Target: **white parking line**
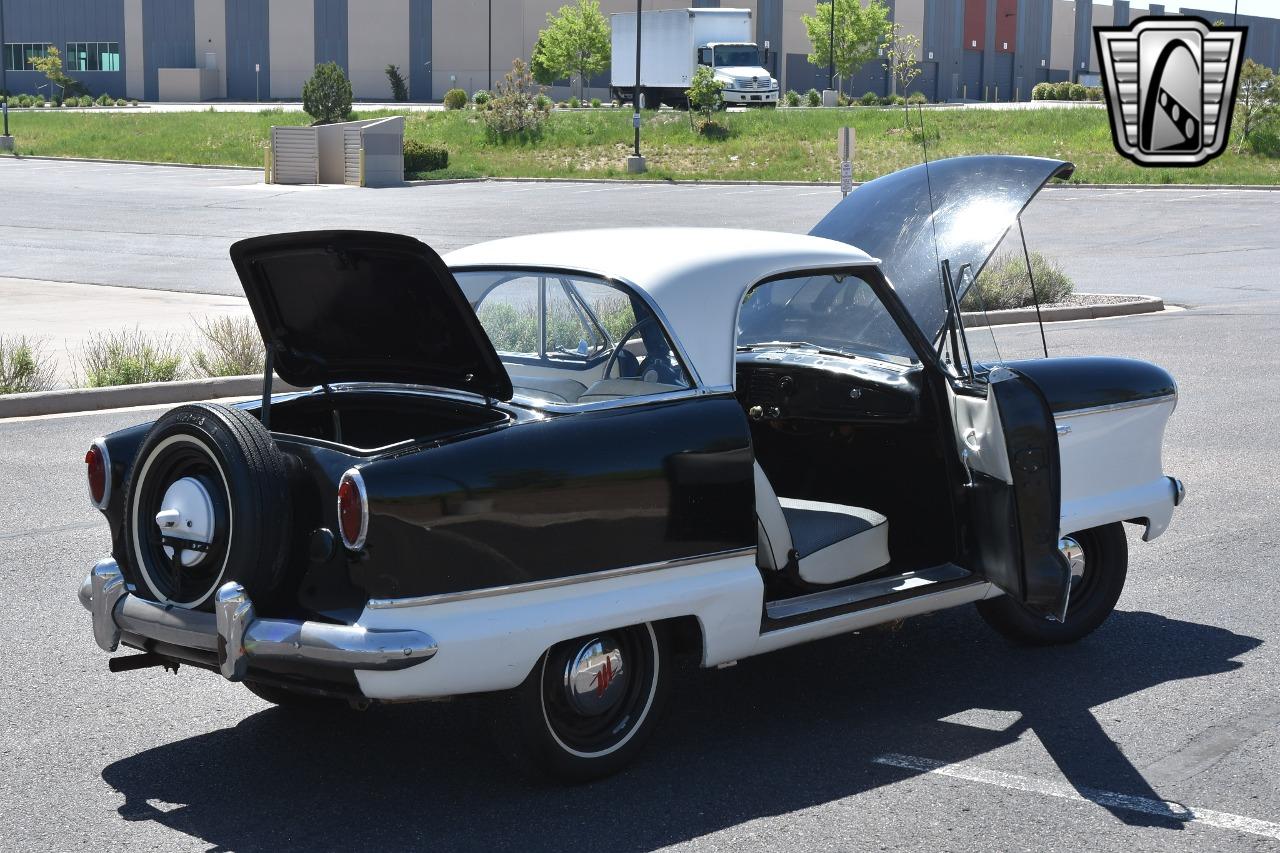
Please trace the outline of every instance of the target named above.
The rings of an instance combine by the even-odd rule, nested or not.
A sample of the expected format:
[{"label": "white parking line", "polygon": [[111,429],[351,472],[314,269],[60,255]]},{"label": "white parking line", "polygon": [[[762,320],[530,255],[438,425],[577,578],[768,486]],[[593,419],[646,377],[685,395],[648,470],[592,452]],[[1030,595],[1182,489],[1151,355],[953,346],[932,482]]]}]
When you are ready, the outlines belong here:
[{"label": "white parking line", "polygon": [[1014,790],[1080,802],[1092,802],[1106,807],[1127,810],[1188,823],[1196,823],[1255,835],[1280,841],[1280,824],[1232,814],[1087,787],[1075,787],[1065,783],[1045,781],[961,763],[949,764],[935,760],[898,754],[884,754],[872,760],[878,764],[944,776]]}]

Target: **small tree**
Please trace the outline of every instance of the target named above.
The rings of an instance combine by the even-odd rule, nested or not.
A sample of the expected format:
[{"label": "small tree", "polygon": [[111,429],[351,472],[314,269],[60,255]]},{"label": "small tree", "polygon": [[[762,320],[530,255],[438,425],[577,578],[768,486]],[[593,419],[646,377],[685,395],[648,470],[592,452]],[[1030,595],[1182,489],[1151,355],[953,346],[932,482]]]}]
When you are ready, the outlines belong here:
[{"label": "small tree", "polygon": [[[919,63],[920,41],[914,34],[902,32],[900,24],[893,24],[890,38],[885,48],[883,67],[888,72],[897,92],[904,95],[910,85],[921,72]],[[909,110],[904,100],[904,127],[909,126]]]},{"label": "small tree", "polygon": [[698,126],[699,133],[711,137],[723,137],[727,135],[727,128],[711,119],[712,113],[722,108],[723,104],[722,90],[724,85],[721,81],[716,80],[712,69],[707,66],[699,65],[695,72],[689,88],[686,92],[691,109],[702,113],[702,119]]},{"label": "small tree", "polygon": [[389,64],[385,67],[385,72],[392,90],[393,100],[397,102],[407,102],[409,98],[408,88],[406,82],[397,65]]},{"label": "small tree", "polygon": [[1236,152],[1241,152],[1252,134],[1262,125],[1271,119],[1280,115],[1280,79],[1272,69],[1251,59],[1246,59],[1240,71],[1238,94],[1235,105],[1234,120],[1237,136]]},{"label": "small tree", "polygon": [[[45,74],[51,85],[51,98],[59,103],[64,100],[68,92],[74,93],[81,88],[79,83],[64,72],[61,55],[56,47],[48,46],[46,56],[32,56],[29,60],[34,70]],[[52,86],[58,86],[59,94],[53,98]]]},{"label": "small tree", "polygon": [[[832,0],[817,4],[816,15],[802,15],[812,49],[807,61],[819,68],[827,67],[833,56],[835,73],[841,78],[847,77],[863,65],[877,57],[878,51],[885,38],[891,33],[888,7],[880,0],[871,0],[865,7],[857,0]],[[835,15],[834,30],[834,52],[832,48],[832,11]]]},{"label": "small tree", "polygon": [[302,94],[304,111],[314,118],[316,124],[326,124],[345,120],[351,110],[353,93],[351,84],[340,66],[335,62],[328,62],[317,66],[312,76],[304,85]]},{"label": "small tree", "polygon": [[587,78],[602,71],[610,63],[611,47],[609,23],[601,12],[598,0],[578,0],[576,5],[564,5],[553,15],[548,12],[547,25],[539,34],[538,41],[542,48],[538,62],[542,75],[550,74],[552,79],[577,76],[581,95],[584,91]]}]

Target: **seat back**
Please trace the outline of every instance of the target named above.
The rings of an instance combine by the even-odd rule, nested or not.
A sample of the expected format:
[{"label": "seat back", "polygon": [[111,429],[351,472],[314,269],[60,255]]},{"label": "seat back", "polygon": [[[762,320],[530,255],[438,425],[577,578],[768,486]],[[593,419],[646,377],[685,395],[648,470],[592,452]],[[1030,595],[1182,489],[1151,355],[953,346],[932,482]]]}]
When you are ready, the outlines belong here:
[{"label": "seat back", "polygon": [[757,563],[763,569],[778,570],[786,566],[789,554],[793,547],[790,531],[778,498],[767,477],[758,462],[754,462],[755,499],[758,528],[758,546]]}]

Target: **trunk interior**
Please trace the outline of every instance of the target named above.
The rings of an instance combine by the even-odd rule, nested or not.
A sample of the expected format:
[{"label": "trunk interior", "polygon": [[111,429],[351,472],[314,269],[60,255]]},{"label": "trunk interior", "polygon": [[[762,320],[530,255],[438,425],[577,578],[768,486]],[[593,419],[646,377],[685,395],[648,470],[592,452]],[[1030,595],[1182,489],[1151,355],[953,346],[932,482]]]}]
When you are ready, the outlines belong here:
[{"label": "trunk interior", "polygon": [[318,392],[273,403],[270,410],[270,424],[272,432],[333,443],[359,454],[367,454],[401,444],[430,443],[506,421],[510,416],[502,411],[478,405],[437,397],[369,391],[339,391],[329,394]]}]

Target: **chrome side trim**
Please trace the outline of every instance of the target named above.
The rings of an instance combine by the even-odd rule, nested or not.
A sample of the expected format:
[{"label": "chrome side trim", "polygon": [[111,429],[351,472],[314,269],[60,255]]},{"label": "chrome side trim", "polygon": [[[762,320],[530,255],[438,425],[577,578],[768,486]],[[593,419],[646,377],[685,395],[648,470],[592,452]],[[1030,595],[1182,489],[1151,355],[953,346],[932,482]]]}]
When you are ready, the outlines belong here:
[{"label": "chrome side trim", "polygon": [[1095,413],[1115,411],[1148,406],[1176,400],[1178,395],[1174,393],[1155,397],[1147,398],[1140,400],[1115,403],[1076,409],[1055,413],[1055,419],[1060,419],[1080,416]]},{"label": "chrome side trim", "polygon": [[471,590],[403,598],[370,599],[367,604],[368,609],[388,609],[414,607],[468,600],[554,588],[607,579],[658,571],[740,557],[755,557],[756,547],[748,547],[665,561],[618,568],[566,577]]},{"label": "chrome side trim", "polygon": [[911,591],[915,594],[924,594],[930,587],[971,577],[973,573],[953,564],[945,564],[920,571],[871,580],[785,599],[766,604],[766,616],[772,620],[782,620],[792,617],[810,614],[838,607],[846,607],[881,598],[885,596]]}]

